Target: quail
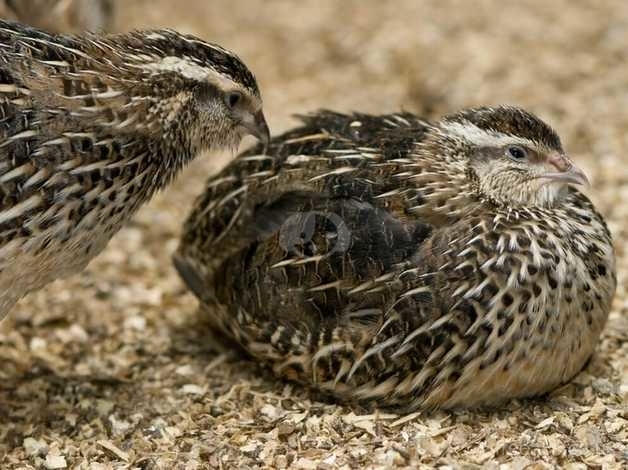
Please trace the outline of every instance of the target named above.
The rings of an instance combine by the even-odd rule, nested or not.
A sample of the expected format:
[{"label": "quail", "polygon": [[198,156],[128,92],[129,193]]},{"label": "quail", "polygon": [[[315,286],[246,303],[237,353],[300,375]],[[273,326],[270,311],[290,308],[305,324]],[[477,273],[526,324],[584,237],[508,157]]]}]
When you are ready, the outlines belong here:
[{"label": "quail", "polygon": [[11,19],[50,31],[61,32],[73,32],[109,30],[113,24],[114,10],[114,0],[0,0],[0,16],[5,19]]},{"label": "quail", "polygon": [[254,77],[244,63],[228,50],[193,37],[165,29],[108,36],[88,34],[77,36],[53,35],[15,23],[0,21],[0,319],[4,317],[14,303],[25,294],[54,280],[78,272],[103,249],[108,241],[154,193],[168,184],[183,166],[204,150],[234,149],[244,135],[251,134],[264,141],[268,141],[268,128],[263,115],[260,93]]},{"label": "quail", "polygon": [[430,123],[409,113],[376,116],[322,111],[302,118],[303,125],[273,139],[266,153],[259,147],[242,154],[208,183],[187,220],[174,262],[184,281],[200,300],[201,308],[213,326],[279,375],[311,386],[342,401],[408,410],[491,405],[510,398],[539,395],[571,379],[591,356],[606,320],[616,285],[614,250],[606,223],[586,196],[573,186],[588,182],[584,173],[568,158],[555,131],[533,115],[515,106],[471,108]]}]

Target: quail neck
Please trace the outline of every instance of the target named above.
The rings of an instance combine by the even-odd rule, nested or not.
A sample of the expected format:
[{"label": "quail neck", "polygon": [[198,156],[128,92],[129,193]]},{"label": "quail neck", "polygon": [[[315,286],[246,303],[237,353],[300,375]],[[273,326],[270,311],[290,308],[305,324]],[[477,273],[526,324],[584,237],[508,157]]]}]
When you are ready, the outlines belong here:
[{"label": "quail neck", "polygon": [[404,409],[468,407],[544,393],[574,377],[592,354],[608,315],[616,284],[614,253],[607,225],[579,188],[587,179],[568,157],[556,133],[540,119],[518,107],[502,106],[465,110],[431,123],[409,113],[376,116],[323,111],[303,117],[303,125],[273,139],[266,153],[259,147],[244,153],[210,181],[187,220],[174,265],[200,301],[203,312],[223,332],[282,377],[302,382],[345,401]]},{"label": "quail neck", "polygon": [[262,111],[262,101],[254,76],[238,57],[219,46],[170,30],[145,31],[114,35],[85,34],[73,36],[56,35],[15,23],[0,21],[0,263],[0,319],[20,296],[53,280],[79,271],[102,249],[110,238],[144,202],[170,182],[184,164],[205,150],[234,149],[245,134],[252,134],[266,142],[268,130]]}]

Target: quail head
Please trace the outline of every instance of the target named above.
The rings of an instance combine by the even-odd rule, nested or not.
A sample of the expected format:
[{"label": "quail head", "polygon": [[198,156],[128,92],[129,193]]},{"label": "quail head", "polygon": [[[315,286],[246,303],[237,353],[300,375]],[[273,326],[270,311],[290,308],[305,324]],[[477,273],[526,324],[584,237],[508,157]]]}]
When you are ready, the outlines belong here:
[{"label": "quail head", "polygon": [[616,284],[614,253],[608,228],[587,197],[574,187],[588,180],[566,155],[557,134],[538,118],[519,108],[504,106],[466,110],[431,123],[407,113],[377,116],[320,112],[303,118],[303,125],[273,140],[266,154],[259,147],[240,156],[209,182],[186,223],[174,264],[215,326],[280,375],[304,383],[349,401],[406,409],[468,407],[544,393],[572,378],[591,356],[608,315]]},{"label": "quail head", "polygon": [[79,36],[57,36],[14,23],[0,22],[0,320],[19,298],[53,280],[79,271],[102,249],[117,230],[158,190],[166,186],[184,165],[203,151],[236,147],[244,135],[251,134],[267,142],[268,130],[262,111],[261,97],[253,74],[235,55],[218,46],[169,30],[137,32],[110,36],[87,34]]}]

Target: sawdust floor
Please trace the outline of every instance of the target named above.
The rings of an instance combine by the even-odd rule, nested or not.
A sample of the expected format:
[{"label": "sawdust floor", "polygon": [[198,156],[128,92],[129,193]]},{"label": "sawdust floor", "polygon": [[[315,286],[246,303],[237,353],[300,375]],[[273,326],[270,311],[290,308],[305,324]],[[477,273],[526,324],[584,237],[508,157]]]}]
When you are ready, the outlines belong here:
[{"label": "sawdust floor", "polygon": [[0,468],[295,468],[306,469],[415,467],[468,468],[625,468],[628,458],[628,323],[627,319],[628,167],[628,3],[621,1],[451,1],[339,2],[149,0],[120,2],[116,28],[168,26],[197,34],[238,51],[256,73],[265,97],[267,115],[275,134],[293,124],[291,114],[321,107],[379,112],[403,109],[434,115],[474,104],[520,103],[556,126],[573,158],[586,169],[594,183],[589,192],[609,221],[617,245],[619,287],[596,357],[574,381],[544,398],[509,403],[493,411],[462,411],[403,417],[386,414],[373,415],[324,401],[300,387],[279,382],[255,364],[217,347],[170,263],[181,222],[207,176],[225,162],[226,156],[198,159],[173,185],[139,213],[84,273],[25,298],[0,328]]}]

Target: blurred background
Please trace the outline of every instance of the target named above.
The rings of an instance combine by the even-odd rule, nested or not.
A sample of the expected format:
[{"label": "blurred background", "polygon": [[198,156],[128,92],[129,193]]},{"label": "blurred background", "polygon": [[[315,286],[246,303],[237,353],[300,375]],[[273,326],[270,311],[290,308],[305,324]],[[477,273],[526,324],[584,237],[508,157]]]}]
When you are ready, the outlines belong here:
[{"label": "blurred background", "polygon": [[[258,77],[270,126],[275,135],[296,124],[293,115],[321,108],[378,113],[405,110],[432,117],[474,105],[517,104],[539,115],[557,129],[570,156],[587,172],[593,184],[588,192],[607,219],[614,235],[618,257],[618,293],[598,354],[581,380],[572,385],[571,398],[583,408],[598,402],[628,404],[628,365],[626,276],[628,265],[625,255],[628,225],[628,5],[624,0],[476,0],[316,1],[266,0],[260,3],[243,0],[39,0],[38,9],[25,11],[25,0],[0,1],[0,14],[11,19],[27,13],[34,24],[66,32],[87,27],[119,32],[138,28],[173,28],[219,44],[238,53]],[[101,435],[120,446],[126,441],[156,456],[168,453],[139,431],[160,421],[184,433],[172,446],[185,454],[184,436],[202,436],[215,453],[222,447],[233,463],[254,464],[237,449],[242,412],[250,417],[254,434],[259,410],[273,401],[262,398],[269,389],[279,396],[309,398],[297,387],[288,389],[253,367],[217,351],[195,312],[196,301],[184,289],[169,261],[185,216],[208,176],[225,164],[232,155],[212,155],[196,160],[171,186],[135,217],[83,274],[55,284],[24,299],[0,328],[0,449],[8,450],[4,462],[18,461],[26,455],[22,444],[27,436],[58,444],[58,451],[70,460],[93,445],[93,436]],[[599,423],[580,424],[597,437],[578,445],[571,431],[556,438],[565,445],[557,454],[537,452],[538,458],[559,462],[573,445],[589,456],[622,455],[612,436],[628,432],[625,419],[607,436]],[[551,407],[517,422],[492,416],[468,419],[467,433],[503,436],[514,451],[521,450],[522,422],[540,421],[561,408]],[[98,377],[124,385],[108,388],[87,378]],[[599,378],[612,386],[607,395],[593,387]],[[280,466],[285,462],[271,452],[267,465]],[[217,422],[232,432],[226,442],[217,429]],[[83,377],[74,389],[67,385],[72,377]],[[176,392],[191,384],[198,388],[188,394]],[[365,460],[345,460],[365,466],[378,450]],[[456,455],[451,462],[472,450],[466,446]],[[509,459],[495,451],[490,459]],[[231,422],[224,411],[238,412]],[[443,424],[460,425],[450,416]],[[532,464],[536,456],[521,451]],[[67,423],[67,413],[74,413],[74,422]],[[216,405],[222,412],[212,418]],[[284,461],[298,462],[299,455]]]}]

